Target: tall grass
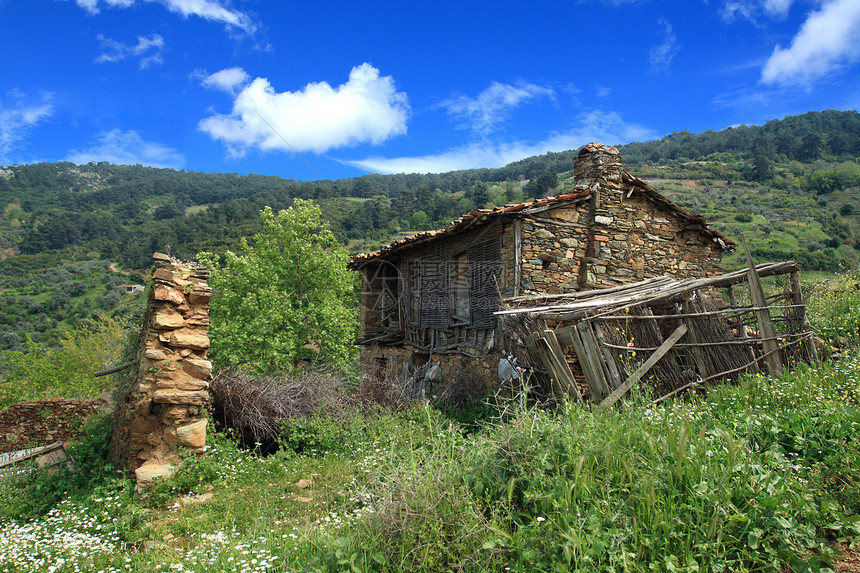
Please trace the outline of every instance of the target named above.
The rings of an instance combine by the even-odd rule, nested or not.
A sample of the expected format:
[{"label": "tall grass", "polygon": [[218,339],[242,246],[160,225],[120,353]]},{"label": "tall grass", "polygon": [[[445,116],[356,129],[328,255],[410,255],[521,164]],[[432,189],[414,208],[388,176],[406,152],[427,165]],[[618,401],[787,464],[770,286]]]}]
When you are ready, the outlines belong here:
[{"label": "tall grass", "polygon": [[[636,393],[612,412],[571,403],[553,412],[517,403],[497,404],[496,418],[477,429],[449,420],[431,408],[420,406],[397,413],[359,414],[347,422],[312,421],[291,439],[306,441],[267,457],[239,449],[231,437],[216,432],[205,456],[187,460],[172,479],[155,485],[144,497],[133,497],[131,484],[104,461],[106,434],[94,430],[78,454],[86,460],[87,476],[21,476],[0,484],[0,571],[411,571],[826,571],[838,557],[833,544],[860,536],[860,442],[860,359],[855,346],[844,351],[842,360],[812,367],[801,365],[775,379],[759,375],[659,406],[650,406],[650,396]],[[810,315],[818,332],[857,336],[845,319],[858,309],[850,277],[831,281],[833,307],[810,305]]]},{"label": "tall grass", "polygon": [[811,294],[808,306],[808,313],[818,335],[822,337],[830,346],[842,346],[837,338],[842,337],[847,340],[849,345],[855,347],[860,346],[860,270],[856,270],[850,273],[832,276],[816,287]]},{"label": "tall grass", "polygon": [[857,399],[860,360],[799,370],[775,380],[751,376],[736,387],[724,387],[688,402],[648,409],[645,399],[629,401],[622,410],[610,413],[573,404],[556,413],[535,409],[520,410],[509,420],[467,440],[444,428],[433,435],[432,446],[393,461],[379,473],[380,508],[357,525],[341,553],[364,556],[364,569],[413,571],[466,570],[563,571],[779,571],[784,564],[814,566],[833,560],[832,541],[857,534],[860,505],[855,481],[860,455],[854,436],[860,427]]}]

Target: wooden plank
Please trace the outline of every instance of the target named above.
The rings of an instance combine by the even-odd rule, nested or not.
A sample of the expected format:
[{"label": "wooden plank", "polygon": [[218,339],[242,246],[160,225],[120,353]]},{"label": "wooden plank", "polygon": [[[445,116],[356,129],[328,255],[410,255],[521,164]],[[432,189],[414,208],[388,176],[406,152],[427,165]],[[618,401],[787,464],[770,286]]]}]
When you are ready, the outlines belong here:
[{"label": "wooden plank", "polygon": [[691,348],[691,353],[701,378],[706,378],[711,374],[704,359],[702,349],[698,344],[702,342],[696,334],[696,330],[691,320],[687,320],[683,322],[687,327],[690,340],[693,345]]},{"label": "wooden plank", "polygon": [[573,337],[575,333],[575,327],[571,326],[554,329],[554,333],[561,347],[573,346]]},{"label": "wooden plank", "polygon": [[552,330],[544,330],[544,338],[548,344],[553,356],[555,365],[562,383],[565,387],[565,394],[568,396],[573,396],[576,400],[581,402],[582,398],[580,394],[573,375],[568,364],[562,348],[555,334]]},{"label": "wooden plank", "polygon": [[577,336],[572,337],[579,362],[581,366],[593,398],[597,402],[601,401],[612,392],[603,375],[602,367],[598,361],[602,359],[600,352],[589,328],[587,324],[581,322],[576,325]]},{"label": "wooden plank", "polygon": [[747,273],[753,305],[762,309],[755,311],[759,328],[759,333],[763,340],[763,348],[765,353],[770,374],[777,375],[783,371],[783,363],[781,358],[777,341],[773,339],[776,335],[769,311],[766,307],[766,301],[761,283],[742,232],[740,236],[744,249],[748,265]]},{"label": "wooden plank", "polygon": [[607,346],[600,325],[596,323],[592,323],[591,328],[596,338],[599,348],[602,353],[603,357],[604,372],[610,384],[612,390],[617,389],[622,384],[621,375],[618,369],[611,351]]},{"label": "wooden plank", "polygon": [[514,220],[513,228],[514,232],[514,253],[513,262],[514,266],[513,273],[513,292],[515,297],[519,296],[521,288],[521,260],[522,256],[521,252],[522,232],[522,221],[518,218]]},{"label": "wooden plank", "polygon": [[672,333],[658,348],[627,380],[600,403],[600,407],[607,408],[613,405],[659,361],[687,331],[687,325],[681,324]]},{"label": "wooden plank", "polygon": [[[804,304],[799,276],[797,271],[792,271],[789,275],[790,279],[791,297],[793,305],[801,305],[798,318],[798,326],[801,331],[813,331],[808,319],[806,309],[806,305]],[[807,354],[810,360],[814,363],[819,363],[819,358],[815,346],[814,341],[811,337],[806,340],[804,345]]]},{"label": "wooden plank", "polygon": [[599,401],[603,399],[608,393],[603,392],[598,384],[597,378],[594,374],[591,362],[588,358],[577,329],[572,326],[571,337],[571,342],[574,348],[579,363],[581,367],[587,384],[592,396],[592,400]]}]

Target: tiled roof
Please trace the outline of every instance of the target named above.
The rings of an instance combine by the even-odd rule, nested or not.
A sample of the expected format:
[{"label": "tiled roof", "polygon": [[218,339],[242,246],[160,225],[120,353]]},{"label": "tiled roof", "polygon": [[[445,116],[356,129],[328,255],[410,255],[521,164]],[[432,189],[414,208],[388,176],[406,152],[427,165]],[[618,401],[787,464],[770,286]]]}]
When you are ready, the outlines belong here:
[{"label": "tiled roof", "polygon": [[[592,185],[577,185],[573,193],[565,193],[528,202],[507,205],[490,209],[478,209],[465,214],[455,220],[446,228],[416,233],[393,242],[374,252],[360,254],[353,257],[349,266],[352,268],[364,261],[382,257],[415,245],[442,237],[460,233],[470,228],[484,224],[496,218],[522,212],[528,212],[554,205],[586,199],[591,195]],[[734,250],[735,244],[729,238],[710,228],[703,217],[684,210],[662,195],[642,180],[623,172],[623,184],[632,188],[630,192],[635,191],[641,193],[660,206],[670,211],[678,217],[687,221],[690,226],[701,227],[701,231],[716,241],[726,250]]]}]

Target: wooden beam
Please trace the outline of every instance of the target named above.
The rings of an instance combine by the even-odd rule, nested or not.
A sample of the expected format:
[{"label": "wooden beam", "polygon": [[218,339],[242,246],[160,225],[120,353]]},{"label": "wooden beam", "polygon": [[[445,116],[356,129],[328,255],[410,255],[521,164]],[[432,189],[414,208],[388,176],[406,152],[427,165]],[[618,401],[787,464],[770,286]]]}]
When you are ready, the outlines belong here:
[{"label": "wooden beam", "polygon": [[600,403],[600,407],[607,408],[614,404],[658,362],[674,345],[687,331],[687,325],[681,324],[672,333],[658,348],[627,380]]},{"label": "wooden beam", "polygon": [[581,402],[582,398],[561,346],[552,330],[545,330],[543,339],[545,340],[551,353],[551,358],[560,383],[565,395],[558,398],[573,396],[576,400]]},{"label": "wooden beam", "polygon": [[[800,280],[797,271],[792,271],[789,275],[790,279],[791,297],[793,305],[800,305],[797,327],[803,331],[813,331],[808,319],[806,309],[803,299]],[[819,358],[815,346],[814,341],[811,336],[805,344],[805,347],[808,358],[814,363],[819,363]]]},{"label": "wooden beam", "polygon": [[592,395],[594,401],[599,403],[612,392],[604,377],[602,367],[598,361],[602,359],[595,339],[587,324],[581,322],[576,325],[572,341],[580,364]]},{"label": "wooden beam", "polygon": [[778,375],[783,371],[783,365],[778,344],[774,339],[776,335],[769,311],[766,306],[766,301],[761,283],[750,252],[745,241],[743,232],[740,236],[745,253],[748,265],[747,271],[752,301],[755,306],[761,308],[756,313],[760,336],[762,337],[763,349],[767,358],[768,369],[771,375]]}]

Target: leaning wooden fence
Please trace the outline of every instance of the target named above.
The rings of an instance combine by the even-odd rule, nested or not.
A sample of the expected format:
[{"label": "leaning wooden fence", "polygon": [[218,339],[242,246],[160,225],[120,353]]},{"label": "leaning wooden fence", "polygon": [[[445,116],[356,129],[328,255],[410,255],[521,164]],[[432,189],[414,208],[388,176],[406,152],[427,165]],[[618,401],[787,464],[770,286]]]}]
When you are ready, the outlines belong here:
[{"label": "leaning wooden fence", "polygon": [[[652,386],[659,402],[682,391],[720,380],[733,380],[745,372],[779,373],[787,362],[818,360],[798,278],[799,265],[791,262],[765,264],[712,278],[676,280],[662,277],[616,288],[556,295],[510,298],[505,301],[507,308],[498,313],[506,351],[517,356],[520,364],[533,370],[540,386],[557,399],[591,400],[607,407],[621,398],[632,386],[645,380]],[[770,278],[766,289],[762,287],[761,278]]]}]

